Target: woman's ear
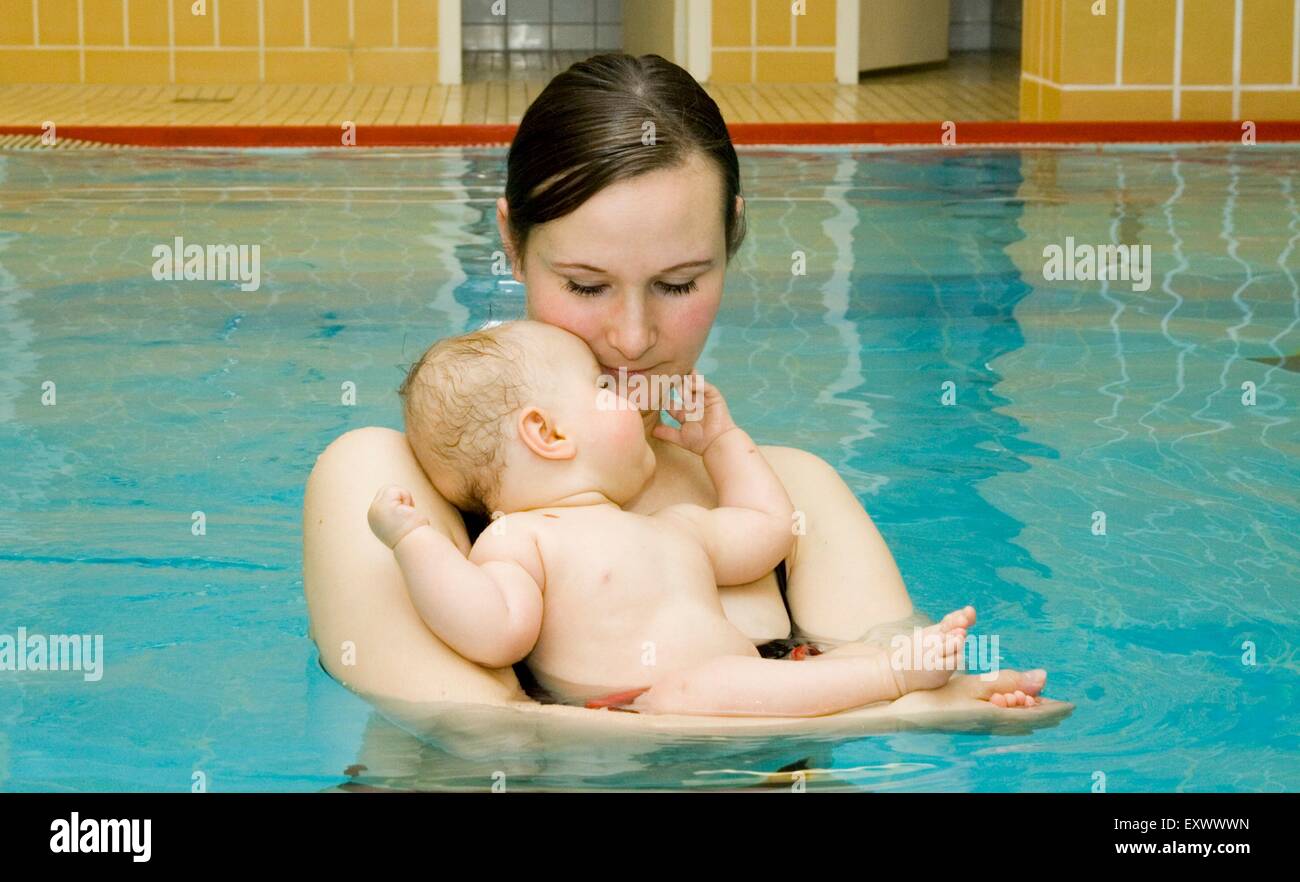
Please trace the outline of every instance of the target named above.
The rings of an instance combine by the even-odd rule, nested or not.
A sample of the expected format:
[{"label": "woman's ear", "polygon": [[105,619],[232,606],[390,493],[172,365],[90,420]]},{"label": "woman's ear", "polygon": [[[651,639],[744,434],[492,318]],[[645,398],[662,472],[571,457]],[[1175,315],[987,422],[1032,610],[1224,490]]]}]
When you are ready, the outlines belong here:
[{"label": "woman's ear", "polygon": [[549,413],[533,404],[523,409],[519,416],[517,428],[520,440],[527,448],[540,457],[550,460],[564,460],[573,459],[576,455],[576,443],[566,436]]},{"label": "woman's ear", "polygon": [[509,209],[506,197],[502,196],[497,199],[496,218],[501,241],[510,265],[511,272],[516,281],[523,283],[523,269],[515,252],[515,247],[509,224]]}]

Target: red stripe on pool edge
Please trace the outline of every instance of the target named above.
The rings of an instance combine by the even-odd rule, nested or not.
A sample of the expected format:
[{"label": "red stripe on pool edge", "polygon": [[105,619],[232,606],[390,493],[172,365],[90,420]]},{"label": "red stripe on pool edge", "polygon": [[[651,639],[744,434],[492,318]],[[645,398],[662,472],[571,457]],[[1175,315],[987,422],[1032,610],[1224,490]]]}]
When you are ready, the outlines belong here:
[{"label": "red stripe on pool edge", "polygon": [[[110,144],[148,147],[343,147],[343,129],[338,126],[96,126],[67,125],[56,128],[58,137]],[[488,143],[509,143],[517,127],[513,125],[387,126],[362,126],[355,128],[356,147],[377,147],[455,146]],[[42,135],[42,128],[0,126],[0,135]]]},{"label": "red stripe on pool edge", "polygon": [[[1162,121],[1000,122],[956,121],[953,130],[956,146],[980,144],[1057,143],[1147,143],[1214,141],[1240,143],[1243,133],[1242,122]],[[917,123],[817,123],[795,124],[736,124],[728,126],[737,144],[781,143],[792,144],[942,144],[945,122]],[[1257,121],[1255,137],[1257,141],[1300,141],[1300,121]]]},{"label": "red stripe on pool edge", "polygon": [[[956,122],[955,146],[1036,143],[1118,143],[1241,142],[1243,123],[1235,121],[1047,122]],[[67,126],[57,128],[60,137],[109,144],[150,147],[342,147],[342,128],[332,126]],[[738,123],[727,126],[736,145],[781,144],[812,144],[939,145],[944,131],[942,121],[915,123]],[[362,126],[356,128],[356,147],[431,147],[510,143],[516,125]],[[1300,121],[1256,121],[1256,140],[1262,142],[1300,141]],[[0,135],[42,135],[42,128],[33,126],[0,126]]]}]

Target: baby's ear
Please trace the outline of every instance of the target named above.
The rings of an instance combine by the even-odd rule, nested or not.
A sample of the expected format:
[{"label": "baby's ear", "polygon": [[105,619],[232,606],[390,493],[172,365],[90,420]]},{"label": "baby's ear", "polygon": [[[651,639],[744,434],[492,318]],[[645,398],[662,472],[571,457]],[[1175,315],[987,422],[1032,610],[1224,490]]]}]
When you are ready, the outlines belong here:
[{"label": "baby's ear", "polygon": [[519,416],[517,426],[520,441],[531,451],[544,459],[555,460],[572,459],[576,454],[576,445],[573,439],[566,437],[549,412],[537,405],[528,405],[523,408]]}]

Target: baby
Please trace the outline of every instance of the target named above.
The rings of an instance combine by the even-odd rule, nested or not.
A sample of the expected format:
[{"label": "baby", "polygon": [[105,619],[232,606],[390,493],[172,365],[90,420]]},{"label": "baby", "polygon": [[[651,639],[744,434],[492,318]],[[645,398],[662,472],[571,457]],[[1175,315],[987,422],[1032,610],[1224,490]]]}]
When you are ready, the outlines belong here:
[{"label": "baby", "polygon": [[656,466],[640,412],[601,380],[601,367],[582,339],[550,325],[523,320],[441,341],[428,350],[403,383],[408,439],[438,491],[457,507],[494,515],[467,555],[415,510],[410,492],[393,486],[380,489],[367,515],[374,534],[394,551],[415,608],[433,632],[460,655],[493,669],[524,660],[539,683],[562,701],[643,712],[710,715],[819,716],[944,685],[951,675],[975,611],[968,606],[921,633],[926,669],[912,669],[912,637],[893,652],[854,643],[801,662],[762,658],[749,638],[726,619],[716,586],[755,582],[792,551],[793,507],[781,483],[748,434],[733,422],[721,393],[697,376],[686,392],[703,392],[703,413],[668,408],[681,427],[658,426],[654,435],[699,455],[717,491],[717,508],[677,503],[648,516],[621,510],[647,484]]}]

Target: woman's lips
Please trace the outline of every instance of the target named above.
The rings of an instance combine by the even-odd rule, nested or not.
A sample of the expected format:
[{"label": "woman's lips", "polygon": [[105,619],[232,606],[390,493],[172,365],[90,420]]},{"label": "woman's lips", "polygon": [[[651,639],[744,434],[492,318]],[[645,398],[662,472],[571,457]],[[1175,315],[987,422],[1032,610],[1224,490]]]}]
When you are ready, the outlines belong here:
[{"label": "woman's lips", "polygon": [[[640,374],[645,376],[651,369],[637,369],[623,368],[626,372],[628,376]],[[601,365],[602,371],[607,374],[618,377],[620,369],[607,366]]]}]

